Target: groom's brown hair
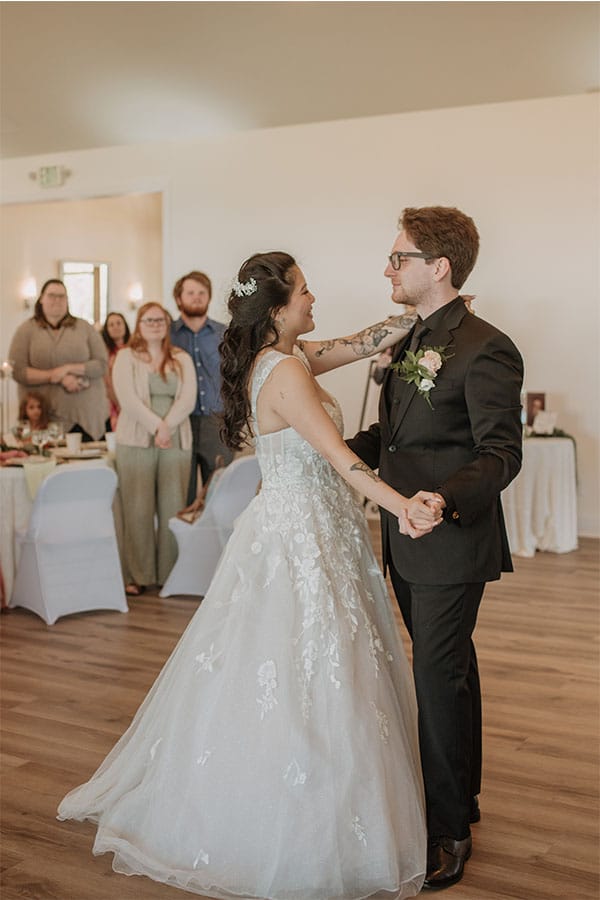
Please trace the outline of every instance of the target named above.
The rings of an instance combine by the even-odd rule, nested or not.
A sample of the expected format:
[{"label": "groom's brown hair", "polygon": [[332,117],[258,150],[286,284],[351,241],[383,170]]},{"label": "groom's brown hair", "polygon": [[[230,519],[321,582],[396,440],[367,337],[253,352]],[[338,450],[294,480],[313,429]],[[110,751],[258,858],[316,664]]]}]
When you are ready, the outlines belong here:
[{"label": "groom's brown hair", "polygon": [[405,208],[399,222],[399,228],[403,229],[418,249],[436,258],[443,257],[447,258],[451,265],[451,285],[458,290],[463,286],[475,264],[479,248],[479,235],[473,220],[456,208],[436,206],[420,208]]}]

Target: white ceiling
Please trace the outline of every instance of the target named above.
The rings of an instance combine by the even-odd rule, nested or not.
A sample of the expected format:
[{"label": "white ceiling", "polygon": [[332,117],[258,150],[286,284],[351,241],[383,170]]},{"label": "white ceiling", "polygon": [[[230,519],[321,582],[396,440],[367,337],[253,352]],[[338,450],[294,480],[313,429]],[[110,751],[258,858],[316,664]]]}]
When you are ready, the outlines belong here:
[{"label": "white ceiling", "polygon": [[5,2],[0,4],[1,155],[10,157],[116,145],[197,138],[242,130],[392,113],[571,94],[599,90],[599,4],[592,2]]}]

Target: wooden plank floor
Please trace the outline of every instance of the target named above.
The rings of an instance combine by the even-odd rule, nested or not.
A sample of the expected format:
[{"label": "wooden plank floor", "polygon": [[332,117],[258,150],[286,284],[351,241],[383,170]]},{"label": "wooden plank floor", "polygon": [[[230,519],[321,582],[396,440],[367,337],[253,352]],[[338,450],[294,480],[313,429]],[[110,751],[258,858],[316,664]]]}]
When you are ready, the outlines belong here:
[{"label": "wooden plank floor", "polygon": [[[516,573],[488,587],[480,615],[477,636],[484,695],[484,786],[481,799],[482,821],[474,827],[474,853],[462,882],[444,895],[453,900],[598,900],[598,541],[586,539],[578,551],[565,555],[539,554],[533,560],[516,560]],[[182,892],[142,878],[112,874],[110,856],[92,857],[93,825],[55,821],[56,806],[66,792],[89,777],[127,725],[197,606],[194,598],[161,600],[149,594],[131,603],[131,614],[91,613],[64,618],[51,628],[27,611],[16,610],[2,616],[2,900],[181,900]],[[371,526],[377,547],[377,525]]]}]

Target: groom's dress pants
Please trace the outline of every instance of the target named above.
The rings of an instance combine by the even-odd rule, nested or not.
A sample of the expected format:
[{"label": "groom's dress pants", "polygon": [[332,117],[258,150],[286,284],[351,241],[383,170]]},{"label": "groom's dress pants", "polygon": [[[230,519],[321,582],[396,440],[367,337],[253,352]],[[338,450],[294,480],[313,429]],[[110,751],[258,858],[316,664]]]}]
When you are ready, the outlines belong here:
[{"label": "groom's dress pants", "polygon": [[460,841],[468,836],[471,799],[480,792],[481,766],[481,698],[476,654],[472,636],[485,584],[430,585],[410,584],[405,582],[390,561],[390,576],[413,647],[413,666],[419,714],[419,739],[427,806],[428,830],[430,838],[444,835]]}]

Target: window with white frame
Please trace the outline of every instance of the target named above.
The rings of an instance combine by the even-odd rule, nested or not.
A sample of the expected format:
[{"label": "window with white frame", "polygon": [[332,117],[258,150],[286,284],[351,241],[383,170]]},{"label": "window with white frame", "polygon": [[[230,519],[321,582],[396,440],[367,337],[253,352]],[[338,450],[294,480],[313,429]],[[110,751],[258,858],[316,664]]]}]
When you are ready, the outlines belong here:
[{"label": "window with white frame", "polygon": [[79,261],[62,261],[60,265],[61,278],[65,284],[69,299],[69,309],[72,315],[82,318],[92,324],[104,322],[108,309],[108,264]]}]

